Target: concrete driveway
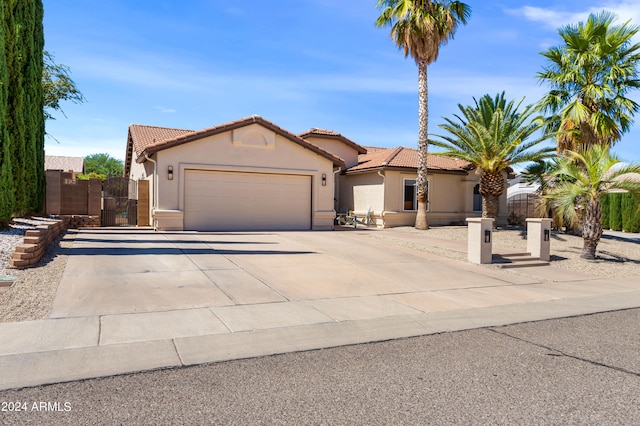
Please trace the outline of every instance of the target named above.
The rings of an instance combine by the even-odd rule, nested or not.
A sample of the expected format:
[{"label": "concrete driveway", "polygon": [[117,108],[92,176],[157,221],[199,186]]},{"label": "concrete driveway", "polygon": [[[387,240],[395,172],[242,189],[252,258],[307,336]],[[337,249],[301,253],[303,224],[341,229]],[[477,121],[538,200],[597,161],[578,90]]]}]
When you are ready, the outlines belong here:
[{"label": "concrete driveway", "polygon": [[[165,233],[127,229],[85,229],[77,234],[51,313],[50,318],[80,317],[209,308],[235,331],[285,325],[349,320],[420,313],[426,311],[445,310],[552,299],[551,295],[527,290],[526,286],[539,282],[530,277],[507,273],[389,244],[383,244],[366,232],[272,232],[250,233]],[[227,318],[232,312],[242,312],[242,321]]]}]

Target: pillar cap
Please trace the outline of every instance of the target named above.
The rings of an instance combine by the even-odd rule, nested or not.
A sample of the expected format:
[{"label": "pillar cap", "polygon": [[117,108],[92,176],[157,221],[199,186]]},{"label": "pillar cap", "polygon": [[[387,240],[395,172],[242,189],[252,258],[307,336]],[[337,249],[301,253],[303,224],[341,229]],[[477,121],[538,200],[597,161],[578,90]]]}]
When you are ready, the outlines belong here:
[{"label": "pillar cap", "polygon": [[526,218],[526,222],[539,223],[547,223],[545,222],[551,223],[553,219],[549,218]]},{"label": "pillar cap", "polygon": [[470,223],[483,223],[492,222],[496,220],[493,218],[466,218],[466,221]]}]

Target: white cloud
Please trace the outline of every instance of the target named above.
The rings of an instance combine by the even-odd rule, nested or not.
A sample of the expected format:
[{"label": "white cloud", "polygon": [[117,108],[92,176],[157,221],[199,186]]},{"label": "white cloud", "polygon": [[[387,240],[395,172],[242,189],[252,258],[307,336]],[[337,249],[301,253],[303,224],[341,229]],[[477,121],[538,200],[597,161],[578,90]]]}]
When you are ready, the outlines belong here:
[{"label": "white cloud", "polygon": [[[541,22],[552,28],[557,28],[569,22],[574,22],[576,15],[575,13],[564,12],[550,9],[532,6],[524,6],[517,9],[507,9],[506,13],[517,16],[521,16],[528,20],[535,22]],[[578,14],[578,20],[582,20],[582,15]]]},{"label": "white cloud", "polygon": [[162,113],[165,114],[175,114],[177,111],[174,109],[170,108],[166,108],[162,106],[154,106],[153,109],[157,110]]},{"label": "white cloud", "polygon": [[459,73],[450,70],[448,71],[442,71],[441,75],[437,75],[437,84],[432,84],[429,88],[430,94],[443,98],[454,100],[459,103],[466,104],[471,104],[473,97],[478,98],[485,94],[494,95],[504,91],[508,99],[518,100],[524,96],[525,98],[524,104],[535,103],[544,95],[545,89],[540,87],[537,81],[532,77],[515,77],[507,75],[490,75]]},{"label": "white cloud", "polygon": [[640,8],[638,7],[637,0],[621,0],[617,1],[603,1],[593,6],[580,11],[575,11],[569,12],[557,9],[532,6],[525,6],[515,9],[506,9],[505,12],[512,15],[521,16],[528,20],[535,22],[540,22],[551,28],[555,29],[570,23],[575,23],[586,20],[591,13],[597,13],[606,10],[610,11],[617,15],[618,19],[617,23],[621,24],[631,19],[633,25],[640,25]]}]

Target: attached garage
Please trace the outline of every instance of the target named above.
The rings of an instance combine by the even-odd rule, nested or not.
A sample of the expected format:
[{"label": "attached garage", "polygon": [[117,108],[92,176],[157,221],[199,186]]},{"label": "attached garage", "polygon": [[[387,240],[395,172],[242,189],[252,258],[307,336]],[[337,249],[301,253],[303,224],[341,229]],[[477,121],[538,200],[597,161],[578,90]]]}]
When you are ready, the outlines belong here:
[{"label": "attached garage", "polygon": [[311,176],[284,174],[251,173],[223,171],[185,170],[184,229],[202,231],[261,230],[311,230]]},{"label": "attached garage", "polygon": [[252,116],[243,119],[198,131],[131,125],[129,129],[127,159],[125,165],[126,174],[132,179],[149,181],[151,204],[150,218],[156,230],[226,231],[281,230],[332,230],[335,217],[334,202],[334,176],[345,164],[343,159],[312,143],[305,140],[258,116]]}]

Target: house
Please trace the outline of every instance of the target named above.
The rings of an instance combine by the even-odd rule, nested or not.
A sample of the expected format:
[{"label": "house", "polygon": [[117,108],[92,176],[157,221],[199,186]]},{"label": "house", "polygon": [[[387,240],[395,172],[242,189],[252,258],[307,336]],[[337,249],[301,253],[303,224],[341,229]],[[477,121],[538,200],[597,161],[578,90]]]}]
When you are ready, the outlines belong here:
[{"label": "house", "polygon": [[[151,223],[158,229],[215,231],[234,230],[332,230],[336,212],[354,211],[371,225],[382,227],[412,225],[415,221],[417,202],[416,198],[417,150],[403,147],[391,148],[364,147],[334,131],[316,128],[295,135],[258,116],[253,116],[199,131],[137,125],[129,126],[125,174],[133,180],[150,180]],[[429,223],[436,224],[462,223],[466,217],[480,216],[481,198],[478,192],[479,177],[470,163],[445,157],[429,156]],[[503,209],[506,219],[506,200]]]},{"label": "house", "polygon": [[525,218],[532,217],[538,217],[539,213],[539,197],[538,190],[540,185],[526,182],[520,174],[509,180],[509,186],[507,190],[507,207],[510,224],[524,224]]},{"label": "house", "polygon": [[[369,224],[381,227],[409,226],[414,224],[417,207],[417,194],[416,181],[418,165],[418,151],[412,148],[400,147],[390,148],[364,147],[331,130],[312,128],[299,136],[341,157],[346,163],[340,174],[336,176],[335,205],[336,212],[347,212],[351,210]],[[475,166],[465,161],[434,155],[428,155],[428,222],[433,225],[447,225],[464,222],[466,218],[480,216],[482,211],[482,197],[479,192],[479,175],[475,173]],[[507,212],[505,194],[500,199],[500,216],[496,222],[501,225],[506,224]]]},{"label": "house", "polygon": [[135,180],[150,180],[151,219],[156,229],[213,231],[236,230],[332,230],[335,216],[334,203],[334,174],[343,168],[345,162],[341,158],[281,128],[260,116],[253,116],[199,131],[194,131],[135,125],[129,126],[125,175]]},{"label": "house", "polygon": [[64,172],[70,172],[74,174],[80,174],[84,173],[84,157],[55,156],[45,155],[45,170],[60,170]]}]

